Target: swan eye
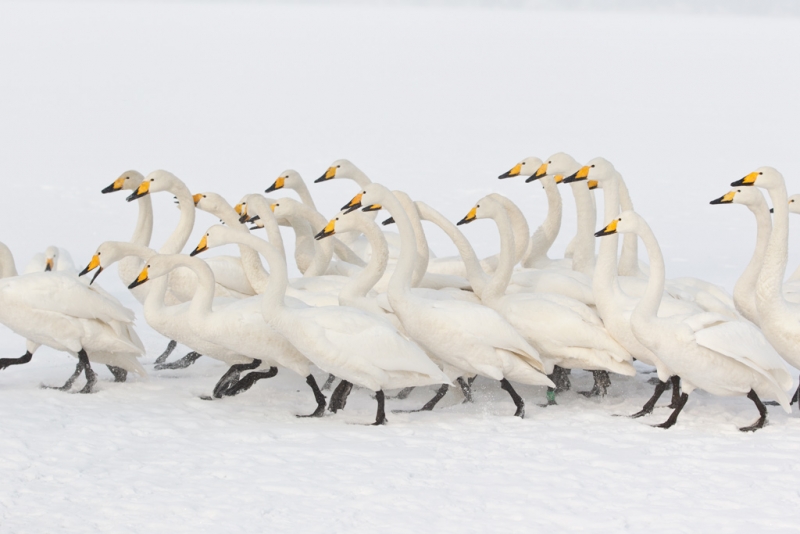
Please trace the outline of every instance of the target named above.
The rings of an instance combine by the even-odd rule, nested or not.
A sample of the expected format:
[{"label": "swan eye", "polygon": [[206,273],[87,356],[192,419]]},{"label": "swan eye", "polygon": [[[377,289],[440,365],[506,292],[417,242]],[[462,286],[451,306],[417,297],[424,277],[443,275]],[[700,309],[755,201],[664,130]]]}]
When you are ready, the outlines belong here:
[{"label": "swan eye", "polygon": [[481,207],[479,206],[481,205],[476,205],[477,208]]},{"label": "swan eye", "polygon": [[521,165],[525,165],[526,163],[527,162],[522,162]]},{"label": "swan eye", "polygon": [[156,179],[152,178],[151,177],[150,182],[152,182]]},{"label": "swan eye", "polygon": [[337,168],[340,168],[340,165],[337,165]]},{"label": "swan eye", "polygon": [[762,175],[763,175],[763,172],[760,172],[757,174]]},{"label": "swan eye", "polygon": [[548,161],[548,165],[552,164],[552,161]]},{"label": "swan eye", "polygon": [[338,221],[340,219],[337,217],[334,219]]},{"label": "swan eye", "polygon": [[596,166],[593,164],[589,167],[593,168]]},{"label": "swan eye", "polygon": [[130,177],[126,176],[125,179],[128,180],[129,178]]}]

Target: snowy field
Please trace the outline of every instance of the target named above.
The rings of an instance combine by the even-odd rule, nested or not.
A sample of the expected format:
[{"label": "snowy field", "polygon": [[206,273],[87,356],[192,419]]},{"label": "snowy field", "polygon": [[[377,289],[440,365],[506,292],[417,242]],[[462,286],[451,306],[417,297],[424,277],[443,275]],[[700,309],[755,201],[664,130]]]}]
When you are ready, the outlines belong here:
[{"label": "snowy field", "polygon": [[[285,168],[295,168],[310,182],[338,158],[349,158],[374,180],[426,201],[456,222],[489,191],[505,194],[522,206],[533,228],[545,217],[546,200],[539,185],[495,178],[523,157],[565,151],[582,161],[602,154],[625,176],[637,209],[651,223],[666,255],[668,276],[700,276],[730,289],[752,253],[755,228],[745,207],[707,205],[728,190],[728,184],[761,165],[773,165],[785,174],[790,194],[800,192],[798,148],[800,17],[685,12],[612,12],[436,7],[189,3],[72,4],[0,3],[0,183],[3,189],[2,240],[15,254],[18,267],[51,243],[67,248],[82,267],[100,242],[131,237],[137,206],[99,191],[126,169],[173,171],[195,192],[216,191],[234,202],[247,192],[263,191]],[[613,416],[637,411],[653,391],[646,371],[633,378],[615,377],[608,397],[589,401],[574,391],[591,387],[591,374],[573,372],[573,390],[559,397],[560,406],[541,410],[544,388],[518,387],[527,402],[527,419],[514,419],[511,399],[495,384],[478,378],[473,405],[451,391],[432,414],[390,414],[386,427],[362,426],[374,419],[374,402],[364,390],[355,390],[344,412],[319,420],[298,420],[293,414],[312,412],[313,403],[304,380],[286,371],[233,399],[201,401],[226,368],[207,357],[185,371],[151,372],[150,380],[115,384],[104,368],[95,395],[72,395],[40,389],[39,384],[63,384],[76,360],[42,347],[30,364],[0,371],[0,532],[577,532],[797,532],[800,515],[800,417],[772,408],[768,427],[746,436],[736,429],[757,419],[752,402],[693,394],[676,427],[666,431],[649,427],[667,418],[666,407],[641,420]],[[332,215],[356,193],[353,182],[337,181],[310,186],[323,214]],[[178,218],[170,195],[154,195],[156,247],[169,235]],[[499,249],[496,227],[485,222],[464,228],[481,256]],[[149,351],[143,360],[149,372],[166,342],[140,319],[137,327]],[[552,252],[559,256],[575,229],[572,196],[564,191],[563,228]],[[24,340],[2,328],[0,343],[3,358],[24,353]],[[112,269],[98,280],[142,316]],[[418,388],[407,400],[387,400],[387,408],[418,408],[433,392]],[[442,234],[431,231],[430,244],[440,256],[455,253]],[[200,212],[187,252],[215,219]],[[800,263],[797,246],[790,253],[789,269]]]}]

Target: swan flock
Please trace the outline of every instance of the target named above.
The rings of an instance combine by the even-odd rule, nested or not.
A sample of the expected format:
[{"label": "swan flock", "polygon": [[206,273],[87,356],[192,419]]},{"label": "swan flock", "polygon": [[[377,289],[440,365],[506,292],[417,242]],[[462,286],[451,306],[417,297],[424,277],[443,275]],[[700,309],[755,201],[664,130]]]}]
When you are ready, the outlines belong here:
[{"label": "swan flock", "polygon": [[[671,414],[658,428],[673,427],[695,388],[713,395],[747,397],[758,410],[758,420],[739,429],[753,432],[767,424],[767,405],[780,405],[788,414],[800,395],[788,366],[800,369],[800,268],[787,279],[789,212],[800,213],[800,197],[788,196],[783,176],[772,167],[762,167],[731,183],[732,189],[710,204],[744,204],[754,216],[757,230],[755,250],[731,294],[711,282],[697,278],[667,278],[659,241],[643,216],[635,211],[625,180],[610,162],[600,156],[581,164],[564,152],[546,158],[526,157],[498,177],[540,183],[549,207],[535,230],[515,202],[497,192],[476,200],[462,219],[452,222],[428,204],[375,182],[347,159],[335,161],[310,187],[294,169],[282,172],[262,193],[249,193],[234,203],[213,192],[191,193],[186,183],[167,171],[125,172],[101,191],[136,202],[139,214],[131,238],[101,243],[84,269],[78,273],[67,250],[52,245],[33,258],[19,275],[10,249],[0,242],[0,321],[26,341],[21,357],[0,359],[0,370],[28,363],[42,344],[76,357],[76,370],[59,389],[67,392],[82,375],[86,376],[80,393],[93,393],[100,377],[93,364],[106,366],[116,382],[125,382],[131,372],[146,380],[147,372],[140,362],[146,351],[134,328],[135,313],[98,285],[102,273],[115,263],[120,278],[141,305],[145,322],[164,337],[165,350],[155,358],[154,371],[186,368],[203,356],[224,362],[227,369],[204,399],[212,400],[242,394],[259,381],[287,370],[305,378],[316,408],[297,417],[320,417],[343,410],[354,387],[369,390],[378,405],[374,425],[388,423],[386,399],[404,399],[413,388],[430,388],[431,400],[422,406],[394,412],[431,411],[453,388],[459,402],[473,402],[472,385],[477,376],[492,380],[511,398],[517,417],[526,417],[526,405],[517,385],[543,386],[541,408],[558,404],[558,395],[570,389],[572,369],[591,371],[593,385],[582,396],[604,398],[617,376],[653,372],[653,394],[631,418],[651,415],[662,394],[669,390]],[[175,229],[158,249],[151,245],[154,217],[151,194],[173,194],[181,212]],[[332,179],[355,181],[352,198],[343,198],[341,211],[328,218],[317,210],[311,191]],[[577,229],[561,258],[550,251],[562,223],[562,192],[568,185],[577,209]],[[501,252],[481,259],[459,227],[492,221]],[[438,226],[456,246],[458,256],[438,257],[429,247],[422,221]],[[210,226],[189,254],[184,253],[198,210],[208,212],[222,223]],[[234,244],[239,254],[210,256],[206,250]],[[287,255],[280,227],[294,235],[294,254]],[[183,358],[169,359],[179,342],[191,350]],[[302,276],[290,279],[287,261],[293,261]],[[314,370],[325,372],[326,381],[318,384]],[[598,208],[606,225],[595,229]],[[279,197],[290,189],[300,198]]]}]

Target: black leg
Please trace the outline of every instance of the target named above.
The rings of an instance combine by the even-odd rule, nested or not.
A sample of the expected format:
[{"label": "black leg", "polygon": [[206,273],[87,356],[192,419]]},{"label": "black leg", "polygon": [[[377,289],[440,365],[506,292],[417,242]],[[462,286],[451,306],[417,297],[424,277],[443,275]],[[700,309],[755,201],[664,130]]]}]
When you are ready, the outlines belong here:
[{"label": "black leg", "polygon": [[87,355],[85,350],[81,349],[78,354],[79,358],[79,362],[82,362],[84,371],[87,381],[83,389],[80,390],[79,393],[87,394],[88,393],[92,393],[92,389],[96,382],[97,381],[96,374],[92,369]]},{"label": "black leg", "polygon": [[559,393],[571,390],[571,382],[569,377],[568,370],[563,368],[559,366],[554,366],[553,372],[549,377],[553,382],[556,386],[555,393]]},{"label": "black leg", "polygon": [[14,365],[18,365],[25,364],[31,361],[32,357],[32,353],[27,351],[24,355],[18,358],[6,358],[0,359],[0,371],[10,366]]},{"label": "black leg", "polygon": [[473,402],[472,389],[471,387],[475,377],[473,377],[465,381],[463,377],[458,377],[457,381],[461,389],[464,396],[464,402]]},{"label": "black leg", "polygon": [[196,360],[203,356],[201,354],[194,351],[188,353],[182,358],[173,362],[169,363],[162,363],[154,365],[154,370],[158,370],[179,369],[186,368],[193,364]]},{"label": "black leg", "polygon": [[688,393],[682,393],[679,399],[678,404],[672,413],[667,420],[663,423],[658,425],[653,425],[657,428],[662,428],[666,429],[671,427],[676,423],[679,413],[681,412],[685,405],[688,400]]},{"label": "black leg", "polygon": [[407,398],[412,391],[413,391],[414,387],[408,387],[401,389],[401,390],[394,398],[402,400]]},{"label": "black leg", "polygon": [[223,396],[234,396],[250,389],[257,381],[274,377],[278,372],[278,367],[270,367],[269,371],[254,371],[246,375],[224,391],[222,393]]},{"label": "black leg", "polygon": [[508,392],[515,404],[517,409],[515,416],[522,418],[524,418],[525,411],[524,407],[524,403],[523,399],[519,396],[507,379],[501,379],[501,388]]},{"label": "black leg", "polygon": [[334,413],[345,408],[347,397],[348,397],[353,386],[349,381],[342,380],[333,393],[329,402],[328,410]]},{"label": "black leg", "polygon": [[605,396],[607,393],[607,389],[611,384],[609,375],[607,371],[592,371],[594,380],[594,384],[591,390],[578,392],[586,397],[601,396]]},{"label": "black leg", "polygon": [[477,375],[475,375],[467,379],[469,386],[472,386],[477,377]]},{"label": "black leg", "polygon": [[322,387],[322,391],[330,389],[333,383],[336,379],[336,376],[332,374],[329,374],[325,382]]},{"label": "black leg", "polygon": [[767,421],[767,409],[761,401],[754,390],[751,389],[747,396],[750,399],[755,403],[760,415],[759,419],[751,425],[738,429],[743,432],[753,432],[763,427]]},{"label": "black leg", "polygon": [[394,413],[410,413],[422,411],[431,411],[435,406],[446,394],[449,388],[448,384],[443,384],[437,391],[433,398],[425,404],[422,408],[414,410],[394,410]]},{"label": "black leg", "polygon": [[638,418],[652,413],[655,405],[668,386],[668,382],[663,382],[659,381],[655,388],[654,392],[650,399],[648,400],[640,411],[630,416],[632,418]]},{"label": "black leg", "polygon": [[675,409],[680,401],[680,390],[681,392],[680,383],[680,376],[675,375],[670,378],[670,380],[672,391],[672,398],[669,407]]},{"label": "black leg", "polygon": [[107,367],[112,374],[113,374],[115,379],[114,382],[125,382],[127,377],[128,372],[124,369],[116,366],[107,365]]},{"label": "black leg", "polygon": [[77,378],[83,371],[84,364],[79,357],[79,359],[74,372],[68,379],[64,385],[60,387],[51,386],[47,386],[43,385],[42,387],[48,389],[56,389],[62,391],[68,391],[72,386],[74,382]]},{"label": "black leg", "polygon": [[318,386],[313,375],[309,374],[306,378],[306,382],[312,389],[317,404],[317,408],[312,414],[306,415],[297,415],[297,417],[305,418],[306,417],[321,417],[324,413],[326,405],[326,398]]},{"label": "black leg", "polygon": [[156,365],[164,363],[171,353],[173,352],[177,345],[177,342],[174,340],[170,340],[165,350],[154,362]]},{"label": "black leg", "polygon": [[221,377],[215,386],[212,394],[214,398],[220,398],[226,394],[226,392],[238,382],[241,372],[254,369],[260,366],[261,360],[255,359],[249,364],[239,364],[231,366],[227,372]]},{"label": "black leg", "polygon": [[376,394],[377,406],[378,404],[377,410],[376,419],[372,426],[383,425],[388,422],[385,415],[385,407],[384,403],[385,401],[384,392],[380,389]]},{"label": "black leg", "polygon": [[800,405],[800,384],[799,384],[797,389],[792,397],[790,402],[790,406],[796,402]]}]

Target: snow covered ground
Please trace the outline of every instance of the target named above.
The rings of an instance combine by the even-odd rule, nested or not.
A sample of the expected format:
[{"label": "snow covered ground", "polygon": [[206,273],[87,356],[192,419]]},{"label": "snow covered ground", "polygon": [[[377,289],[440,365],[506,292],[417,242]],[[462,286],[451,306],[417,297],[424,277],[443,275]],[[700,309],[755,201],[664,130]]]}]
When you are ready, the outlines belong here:
[{"label": "snow covered ground", "polygon": [[[544,217],[545,198],[539,186],[495,178],[523,157],[565,150],[582,161],[603,154],[625,175],[636,207],[652,225],[665,251],[669,276],[697,275],[731,288],[753,250],[753,218],[741,207],[707,205],[734,181],[761,164],[773,165],[785,174],[791,193],[800,191],[797,145],[800,19],[727,15],[604,12],[432,7],[199,3],[65,4],[0,2],[0,183],[3,189],[2,240],[14,251],[19,266],[51,243],[67,248],[81,266],[103,240],[129,238],[137,208],[99,190],[128,168],[172,170],[195,192],[216,191],[232,200],[267,187],[284,168],[294,167],[311,181],[335,159],[347,156],[374,179],[426,201],[458,221],[482,195],[495,191],[513,197],[536,226]],[[114,385],[104,369],[95,396],[70,395],[38,388],[41,383],[60,384],[72,372],[75,360],[43,348],[29,365],[0,372],[0,532],[168,532],[539,531],[795,532],[800,518],[800,493],[797,489],[800,420],[773,408],[768,428],[747,436],[735,429],[757,418],[751,402],[694,393],[677,426],[667,432],[647,426],[667,418],[666,407],[643,421],[611,416],[635,412],[650,394],[649,374],[615,378],[608,398],[588,401],[573,391],[590,387],[590,374],[574,373],[574,387],[555,408],[539,409],[543,389],[519,387],[528,404],[527,419],[515,419],[510,398],[494,384],[478,379],[475,404],[465,405],[451,392],[433,414],[390,414],[386,428],[361,426],[374,418],[374,403],[364,391],[355,391],[344,413],[321,420],[298,420],[293,416],[314,406],[303,380],[285,371],[236,398],[202,402],[225,367],[206,358],[188,370],[152,373],[150,380]],[[310,188],[324,212],[331,215],[356,192],[352,183],[335,181]],[[178,220],[170,196],[155,195],[157,245]],[[497,251],[496,230],[488,222],[464,228],[481,255]],[[165,342],[140,320],[148,369]],[[574,210],[565,192],[565,220],[553,252],[560,253],[574,230]],[[141,314],[140,309],[110,270],[98,280]],[[0,334],[2,356],[22,354],[23,341],[3,328]],[[418,389],[406,400],[389,400],[389,408],[419,407],[432,392]],[[431,245],[441,255],[454,253],[442,235],[431,232]],[[200,213],[190,246],[214,219]],[[800,262],[794,249],[789,267]]]}]

